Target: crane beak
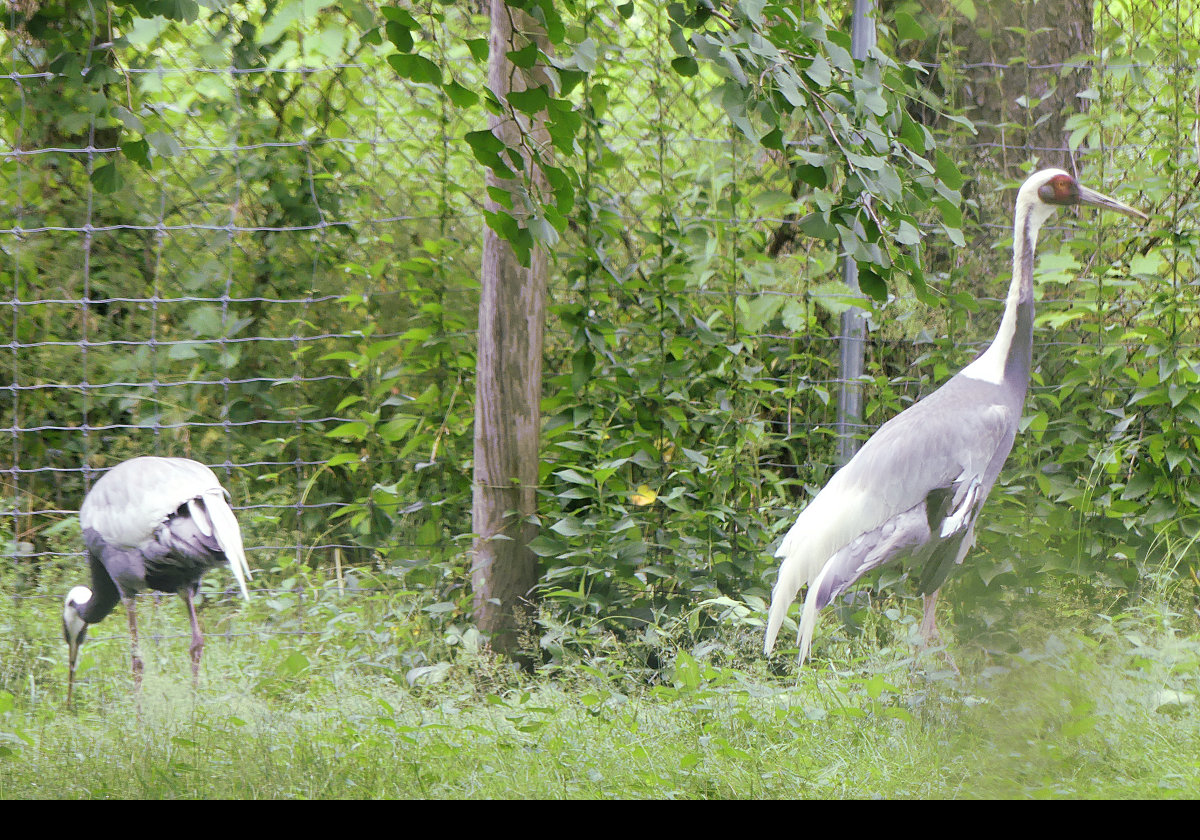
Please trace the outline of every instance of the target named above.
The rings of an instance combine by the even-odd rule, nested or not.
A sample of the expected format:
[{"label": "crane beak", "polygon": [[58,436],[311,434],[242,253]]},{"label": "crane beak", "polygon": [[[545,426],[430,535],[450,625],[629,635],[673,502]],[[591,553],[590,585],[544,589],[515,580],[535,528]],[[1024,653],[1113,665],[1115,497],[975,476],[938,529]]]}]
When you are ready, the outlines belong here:
[{"label": "crane beak", "polygon": [[73,699],[73,685],[79,645],[73,641],[69,641],[69,671],[68,682],[67,705],[71,707]]},{"label": "crane beak", "polygon": [[78,655],[86,634],[86,628],[81,632],[74,634],[69,632],[65,633],[66,639],[68,646],[68,664],[69,668],[67,702],[68,706],[72,704],[74,675],[76,671],[78,659]]},{"label": "crane beak", "polygon": [[1083,186],[1079,184],[1079,203],[1091,205],[1111,210],[1143,220],[1148,220],[1148,216],[1140,211],[1115,199]]}]

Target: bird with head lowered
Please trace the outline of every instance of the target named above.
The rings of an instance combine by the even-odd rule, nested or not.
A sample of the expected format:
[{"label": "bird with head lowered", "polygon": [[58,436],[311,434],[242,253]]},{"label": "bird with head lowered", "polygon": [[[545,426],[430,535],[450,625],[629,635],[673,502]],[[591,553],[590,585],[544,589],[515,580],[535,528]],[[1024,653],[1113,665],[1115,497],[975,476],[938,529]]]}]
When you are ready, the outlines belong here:
[{"label": "bird with head lowered", "polygon": [[1064,170],[1046,169],[1029,176],[1018,192],[1014,216],[1013,275],[999,329],[988,349],[941,387],[882,425],[803,510],[775,553],[782,559],[769,610],[764,652],[770,654],[789,606],[803,586],[808,586],[799,626],[799,658],[802,665],[810,650],[818,612],[865,574],[888,563],[906,561],[925,599],[921,634],[927,644],[936,638],[935,607],[941,585],[973,544],[976,519],[1013,444],[1030,379],[1034,314],[1034,251],[1039,230],[1059,206],[1090,205],[1146,220],[1141,211],[1085,187]]},{"label": "bird with head lowered", "polygon": [[194,685],[197,681],[203,646],[194,601],[202,576],[213,567],[228,563],[244,597],[249,598],[246,581],[250,576],[238,523],[228,502],[228,495],[211,469],[191,459],[144,456],[122,462],[103,475],[84,498],[79,517],[91,573],[91,588],[76,585],[67,595],[63,609],[63,629],[69,655],[68,704],[71,700],[78,654],[89,626],[105,618],[121,600],[125,601],[131,640],[131,657],[135,685],[140,685],[143,665],[139,655],[134,596],[145,589],[178,593],[187,606],[192,634],[191,654]]}]

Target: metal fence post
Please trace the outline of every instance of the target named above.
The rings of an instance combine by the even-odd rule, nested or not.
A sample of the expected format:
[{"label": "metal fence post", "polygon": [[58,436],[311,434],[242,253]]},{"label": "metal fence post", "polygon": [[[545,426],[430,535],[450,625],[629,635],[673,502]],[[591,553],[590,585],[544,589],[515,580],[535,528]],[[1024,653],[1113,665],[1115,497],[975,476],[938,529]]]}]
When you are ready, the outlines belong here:
[{"label": "metal fence post", "polygon": [[[863,374],[865,330],[865,322],[862,310],[857,307],[852,307],[841,316],[838,413],[837,418],[837,462],[842,465],[851,458],[858,449],[859,442],[855,435],[862,423],[862,385],[859,378]],[[852,57],[861,61],[876,41],[874,17],[874,0],[855,0],[852,24]],[[858,271],[855,260],[843,256],[842,277],[852,293],[859,293]]]}]

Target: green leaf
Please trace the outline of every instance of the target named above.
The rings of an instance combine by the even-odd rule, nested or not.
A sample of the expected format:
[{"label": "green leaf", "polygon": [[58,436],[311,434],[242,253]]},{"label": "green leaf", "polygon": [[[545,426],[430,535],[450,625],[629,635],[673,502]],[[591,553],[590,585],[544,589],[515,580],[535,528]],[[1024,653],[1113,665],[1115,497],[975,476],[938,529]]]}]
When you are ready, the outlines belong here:
[{"label": "green leaf", "polygon": [[420,28],[420,25],[414,16],[406,9],[399,6],[389,5],[380,5],[380,12],[386,21],[399,25],[409,30],[416,30]]},{"label": "green leaf", "polygon": [[786,299],[783,295],[775,294],[769,294],[749,298],[742,296],[737,297],[737,306],[742,327],[751,332],[759,332],[776,314],[785,303]]},{"label": "green leaf", "polygon": [[909,117],[907,113],[902,111],[899,137],[902,143],[908,148],[920,155],[925,155],[927,147],[925,130]]},{"label": "green leaf", "polygon": [[174,157],[182,154],[182,147],[178,141],[173,135],[162,132],[152,132],[146,136],[145,139],[158,155],[164,157]]},{"label": "green leaf", "polygon": [[951,0],[951,6],[970,21],[975,22],[977,15],[977,11],[974,0]]},{"label": "green leaf", "polygon": [[533,68],[537,62],[539,54],[539,50],[536,42],[531,41],[528,45],[518,50],[510,51],[506,53],[507,58],[517,67],[528,70]]},{"label": "green leaf", "polygon": [[794,108],[805,108],[809,103],[809,95],[790,66],[779,67],[775,73],[776,86],[786,101]]},{"label": "green leaf", "polygon": [[544,85],[524,90],[516,90],[508,92],[507,100],[514,108],[527,114],[534,115],[545,110],[550,100],[548,92]]},{"label": "green leaf", "polygon": [[924,30],[911,15],[906,12],[897,10],[894,14],[894,22],[896,26],[898,39],[900,41],[924,41],[927,36]]},{"label": "green leaf", "polygon": [[531,217],[528,221],[529,231],[535,240],[551,248],[559,242],[559,236],[557,230],[548,220],[545,216],[538,215]]},{"label": "green leaf", "polygon": [[114,162],[110,162],[96,168],[91,174],[91,182],[97,192],[104,194],[111,194],[121,187],[124,183],[117,166]]},{"label": "green leaf", "polygon": [[116,104],[113,108],[113,114],[128,128],[132,131],[139,132],[144,131],[144,125],[141,119],[136,115],[123,106]]},{"label": "green leaf", "polygon": [[[936,167],[935,173],[950,189],[957,190],[962,186],[963,178],[956,165],[946,154],[939,149],[935,154]],[[955,226],[962,226],[960,222]]]},{"label": "green leaf", "polygon": [[832,71],[828,62],[823,56],[817,55],[811,61],[809,65],[804,71],[805,75],[819,87],[824,88],[829,86],[832,81]]},{"label": "green leaf", "polygon": [[378,433],[381,439],[388,442],[395,442],[406,438],[418,422],[418,418],[409,416],[398,416],[379,426]]},{"label": "green leaf", "polygon": [[489,55],[489,41],[485,38],[476,38],[474,39],[467,39],[465,43],[475,61],[480,63],[487,62]]},{"label": "green leaf", "polygon": [[564,541],[556,539],[546,534],[541,534],[528,543],[529,550],[540,557],[551,557],[559,555],[568,550],[568,546]]},{"label": "green leaf", "polygon": [[583,41],[575,45],[573,56],[575,66],[580,70],[587,72],[591,72],[595,67],[597,59],[597,49],[595,40],[588,38]]},{"label": "green leaf", "polygon": [[676,23],[670,23],[668,31],[668,42],[678,57],[692,57],[692,51],[687,38],[682,29]]},{"label": "green leaf", "polygon": [[877,273],[859,262],[858,280],[860,289],[871,298],[882,303],[886,303],[888,299],[888,290],[886,281]]},{"label": "green leaf", "polygon": [[122,152],[127,159],[135,163],[140,167],[147,170],[151,168],[150,149],[149,145],[145,139],[138,139],[121,144]]},{"label": "green leaf", "polygon": [[505,179],[514,178],[514,174],[508,167],[506,162],[500,155],[508,150],[503,142],[490,130],[485,129],[466,133],[464,138],[470,147],[476,160],[483,165],[492,169],[498,177]]},{"label": "green leaf", "polygon": [[765,148],[772,149],[779,152],[785,152],[784,137],[782,130],[777,127],[767,132],[760,140],[761,145]]},{"label": "green leaf", "polygon": [[193,0],[155,0],[148,5],[149,17],[159,15],[169,20],[180,21],[191,23],[197,19],[199,12],[199,4]]},{"label": "green leaf", "polygon": [[550,529],[567,537],[583,535],[589,533],[591,529],[585,527],[581,521],[575,517],[571,516],[567,516],[551,525]]},{"label": "green leaf", "polygon": [[310,668],[310,661],[301,653],[297,652],[293,652],[283,659],[279,664],[276,671],[282,676],[293,677],[299,675],[306,670]]},{"label": "green leaf", "polygon": [[921,237],[919,229],[913,224],[905,220],[901,220],[899,224],[896,236],[896,241],[905,245],[916,245],[920,243]]},{"label": "green leaf", "polygon": [[468,108],[475,105],[479,100],[478,94],[462,85],[454,79],[451,79],[443,84],[443,90],[454,105],[460,108]]},{"label": "green leaf", "polygon": [[416,54],[398,53],[388,57],[388,62],[396,71],[399,75],[418,83],[441,85],[443,78],[441,68],[431,60]]},{"label": "green leaf", "polygon": [[673,70],[679,75],[685,77],[692,77],[698,74],[699,70],[699,66],[694,57],[688,56],[682,56],[673,59],[670,63]]},{"label": "green leaf", "polygon": [[748,21],[752,23],[760,21],[762,17],[764,8],[766,4],[766,0],[737,0],[737,7],[743,17]]},{"label": "green leaf", "polygon": [[[294,24],[301,21],[313,21],[321,10],[333,4],[337,0],[289,0],[275,7],[274,13],[262,27],[258,40],[258,45],[266,45],[274,43]],[[191,0],[160,0],[165,3],[185,3]]]},{"label": "green leaf", "polygon": [[326,437],[358,440],[362,440],[366,438],[370,432],[370,428],[366,423],[359,421],[353,421],[344,423],[325,433]]},{"label": "green leaf", "polygon": [[571,383],[573,391],[577,393],[581,392],[591,378],[595,365],[595,354],[586,346],[576,351],[572,358],[572,374]]},{"label": "green leaf", "polygon": [[360,460],[359,456],[355,453],[343,452],[334,455],[326,461],[326,466],[331,468],[341,466],[345,464],[358,464]]},{"label": "green leaf", "polygon": [[574,469],[569,468],[554,472],[555,475],[569,482],[580,484],[589,485],[593,483],[592,479],[582,475]]},{"label": "green leaf", "polygon": [[390,42],[399,50],[403,53],[407,53],[411,52],[414,46],[414,40],[410,29],[395,22],[389,21],[385,26],[385,32]]}]

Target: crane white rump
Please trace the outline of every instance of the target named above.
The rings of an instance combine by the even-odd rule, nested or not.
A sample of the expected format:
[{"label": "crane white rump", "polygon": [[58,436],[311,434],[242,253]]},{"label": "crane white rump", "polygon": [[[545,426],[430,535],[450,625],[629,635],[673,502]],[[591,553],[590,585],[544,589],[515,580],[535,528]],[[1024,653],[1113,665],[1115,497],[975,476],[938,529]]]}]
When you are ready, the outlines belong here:
[{"label": "crane white rump", "polygon": [[1032,354],[1034,252],[1039,229],[1059,206],[1088,204],[1145,219],[1141,211],[1082,186],[1063,170],[1047,169],[1030,176],[1019,190],[1015,206],[1013,276],[998,333],[986,351],[936,391],[882,425],[849,462],[839,470],[799,516],[775,553],[782,560],[772,597],[763,653],[770,653],[791,602],[803,586],[809,585],[799,626],[799,658],[802,665],[810,649],[818,612],[868,571],[905,558],[920,572],[919,590],[925,595],[921,632],[927,642],[936,636],[935,603],[941,585],[973,544],[975,521],[1013,444],[1028,387]]},{"label": "crane white rump", "polygon": [[191,656],[195,682],[204,645],[193,602],[202,576],[210,569],[227,562],[245,599],[249,598],[246,582],[250,577],[239,526],[228,501],[229,496],[211,469],[191,459],[144,456],[122,462],[100,478],[84,499],[79,516],[91,572],[91,588],[77,585],[68,592],[63,609],[63,627],[69,655],[68,704],[71,699],[78,653],[88,626],[105,618],[121,599],[125,601],[131,638],[131,658],[135,684],[140,684],[142,665],[139,655],[133,595],[146,589],[178,593],[187,606],[192,633]]}]

